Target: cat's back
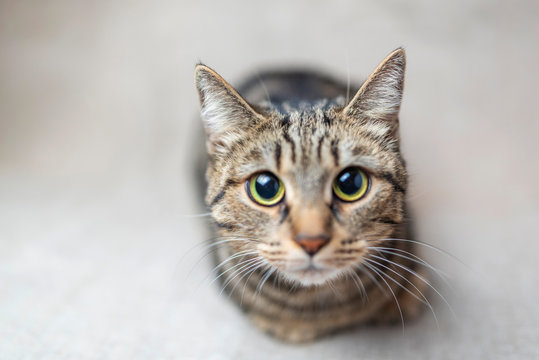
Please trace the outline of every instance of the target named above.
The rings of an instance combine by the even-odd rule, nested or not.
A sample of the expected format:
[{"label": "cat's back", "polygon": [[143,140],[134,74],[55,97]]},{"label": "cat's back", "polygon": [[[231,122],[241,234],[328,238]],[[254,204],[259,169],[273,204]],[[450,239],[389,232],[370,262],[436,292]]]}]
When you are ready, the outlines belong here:
[{"label": "cat's back", "polygon": [[264,103],[269,101],[274,105],[286,103],[290,104],[309,103],[313,103],[322,99],[334,99],[340,97],[347,97],[348,93],[354,93],[358,88],[352,85],[349,90],[346,83],[319,72],[306,70],[293,70],[273,70],[261,72],[248,78],[238,86],[237,90],[249,103],[254,105]]}]

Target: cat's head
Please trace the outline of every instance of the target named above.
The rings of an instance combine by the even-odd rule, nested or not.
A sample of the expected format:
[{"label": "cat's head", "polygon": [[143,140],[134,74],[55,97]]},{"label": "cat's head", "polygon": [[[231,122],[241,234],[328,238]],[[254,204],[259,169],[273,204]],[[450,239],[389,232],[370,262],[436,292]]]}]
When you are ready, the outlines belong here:
[{"label": "cat's head", "polygon": [[206,199],[221,238],[230,240],[227,245],[249,257],[258,257],[267,266],[273,267],[280,276],[307,286],[318,284],[355,270],[366,253],[369,242],[391,237],[404,220],[404,195],[407,184],[407,175],[399,149],[398,116],[402,96],[405,62],[404,50],[398,49],[385,58],[346,105],[342,99],[331,105],[323,101],[311,108],[283,113],[271,107],[257,107],[248,103],[218,74],[204,65],[197,65],[195,72],[210,159],[207,174],[209,185]]}]

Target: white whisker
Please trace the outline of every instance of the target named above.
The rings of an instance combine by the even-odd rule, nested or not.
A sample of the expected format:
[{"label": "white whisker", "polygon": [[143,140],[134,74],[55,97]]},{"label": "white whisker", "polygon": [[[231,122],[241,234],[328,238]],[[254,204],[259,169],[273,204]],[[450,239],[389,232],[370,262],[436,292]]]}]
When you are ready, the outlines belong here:
[{"label": "white whisker", "polygon": [[[376,251],[379,253],[387,254],[403,258],[418,264],[422,265],[435,272],[448,286],[452,288],[452,287],[448,280],[448,275],[444,272],[438,269],[426,261],[422,259],[418,256],[412,253],[402,249],[385,247],[367,247],[367,249],[371,249]],[[402,252],[409,255],[405,255],[398,252]]]},{"label": "white whisker", "polygon": [[368,296],[364,285],[359,276],[354,270],[350,269],[346,274],[350,276],[354,282],[360,293],[364,303],[368,302]]},{"label": "white whisker", "polygon": [[271,98],[269,94],[268,90],[265,84],[260,75],[260,73],[257,73],[256,75],[263,90],[267,99],[268,103],[272,104],[271,103]]},{"label": "white whisker", "polygon": [[386,292],[385,290],[380,283],[367,269],[363,268],[364,263],[362,260],[361,263],[357,265],[355,265],[356,268],[367,276],[379,289],[382,293],[386,294]]},{"label": "white whisker", "polygon": [[326,282],[330,288],[337,298],[340,298],[340,294],[337,291],[334,285],[332,280],[330,279],[329,278]]},{"label": "white whisker", "polygon": [[345,105],[346,106],[348,105],[350,98],[350,71],[349,56],[348,49],[346,49],[346,61],[347,79],[346,100]]},{"label": "white whisker", "polygon": [[363,263],[363,265],[367,267],[376,274],[380,277],[380,278],[386,285],[390,291],[394,299],[400,315],[402,326],[403,336],[404,334],[405,325],[404,322],[404,317],[398,300],[392,288],[381,274],[384,274],[373,266],[367,263]]},{"label": "white whisker", "polygon": [[252,269],[257,270],[255,269],[266,261],[262,258],[259,258],[260,261],[250,265],[241,272],[243,273],[241,276],[236,282],[236,283],[233,287],[229,293],[229,297],[230,297],[236,288],[246,276],[250,273]]},{"label": "white whisker", "polygon": [[250,263],[255,261],[258,259],[256,258],[254,259],[247,259],[239,262],[226,270],[222,272],[210,282],[210,285],[223,276],[233,270],[236,271],[238,267],[245,265],[246,263]]},{"label": "white whisker", "polygon": [[419,297],[388,274],[382,271],[387,277],[404,290],[429,308],[433,315],[438,331],[440,330],[439,325],[438,319],[435,313],[434,309],[431,304],[423,293],[409,280],[405,277],[394,270],[372,259],[366,258],[365,260],[374,264],[382,267],[390,271],[400,277],[410,285],[420,294],[422,298]]},{"label": "white whisker", "polygon": [[411,274],[415,276],[422,281],[434,291],[443,301],[447,306],[451,312],[454,318],[457,319],[457,317],[453,309],[449,303],[443,295],[426,279],[422,276],[416,272],[412,270],[407,267],[400,264],[396,262],[372,254],[369,256],[376,258],[377,258],[383,261],[386,261],[396,266],[401,268]]},{"label": "white whisker", "polygon": [[256,292],[259,294],[261,292],[263,287],[265,283],[268,279],[276,270],[276,268],[272,267],[266,274],[261,282],[259,282],[258,287],[257,285]]},{"label": "white whisker", "polygon": [[382,239],[364,240],[367,242],[382,242],[386,241],[395,242],[399,241],[402,242],[407,242],[412,243],[426,247],[436,251],[449,257],[457,261],[469,269],[470,269],[468,265],[454,255],[440,248],[428,243],[421,241],[407,239],[391,238],[385,238],[387,239]]},{"label": "white whisker", "polygon": [[198,218],[207,217],[211,216],[211,212],[207,212],[209,213],[194,214],[190,215],[179,215],[179,217],[184,218],[190,219],[191,218]]},{"label": "white whisker", "polygon": [[220,263],[213,268],[211,272],[214,272],[220,269],[223,265],[232,260],[238,257],[244,257],[250,255],[256,255],[257,253],[258,252],[251,250],[253,249],[246,249],[248,250],[239,251],[228,257]]},{"label": "white whisker", "polygon": [[253,259],[249,261],[244,265],[241,268],[237,269],[232,275],[234,276],[230,276],[224,284],[220,293],[220,295],[224,292],[227,286],[236,278],[242,274],[242,272],[247,271],[251,266],[256,265],[264,260],[257,257],[257,258]]},{"label": "white whisker", "polygon": [[258,243],[261,241],[254,238],[250,238],[238,236],[230,236],[228,237],[219,237],[212,239],[207,240],[203,242],[197,244],[188,249],[181,257],[180,260],[181,262],[188,255],[193,251],[198,248],[202,247],[202,250],[209,250],[214,247],[222,244],[234,242],[240,242],[249,243],[251,242]]},{"label": "white whisker", "polygon": [[259,264],[254,268],[255,269],[250,270],[250,274],[246,280],[242,291],[242,295],[240,301],[240,305],[243,304],[243,300],[245,293],[246,287],[250,279],[255,272],[259,269],[265,265],[265,263],[263,262]]}]

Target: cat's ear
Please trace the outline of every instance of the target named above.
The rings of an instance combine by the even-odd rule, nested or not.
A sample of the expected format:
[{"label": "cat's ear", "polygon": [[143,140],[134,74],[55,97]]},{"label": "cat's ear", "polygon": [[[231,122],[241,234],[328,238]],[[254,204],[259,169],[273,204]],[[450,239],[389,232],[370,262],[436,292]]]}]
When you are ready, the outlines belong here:
[{"label": "cat's ear", "polygon": [[225,152],[231,143],[242,137],[245,132],[249,128],[261,121],[262,117],[256,112],[252,108],[239,94],[234,88],[230,85],[218,74],[207,66],[201,64],[196,66],[195,71],[195,81],[199,96],[202,117],[207,137],[207,148],[210,153],[221,152]]},{"label": "cat's ear", "polygon": [[398,124],[398,114],[401,102],[404,82],[405,62],[405,53],[402,48],[398,48],[386,57],[378,66],[363,84],[349,104],[344,108],[343,113],[348,116],[358,120],[370,120],[386,122],[393,128]]}]

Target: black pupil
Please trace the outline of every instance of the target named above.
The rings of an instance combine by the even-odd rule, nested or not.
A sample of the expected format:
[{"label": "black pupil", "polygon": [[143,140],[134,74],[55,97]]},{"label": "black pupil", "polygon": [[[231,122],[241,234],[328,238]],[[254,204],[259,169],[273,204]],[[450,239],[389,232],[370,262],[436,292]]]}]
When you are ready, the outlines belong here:
[{"label": "black pupil", "polygon": [[338,176],[337,180],[337,184],[340,190],[345,194],[349,195],[353,195],[358,192],[361,188],[363,184],[363,177],[361,176],[361,172],[357,169],[353,169],[349,170],[345,170]]},{"label": "black pupil", "polygon": [[261,198],[267,199],[271,199],[277,195],[280,185],[278,180],[272,175],[263,173],[259,175],[256,179],[255,186],[256,191]]}]

